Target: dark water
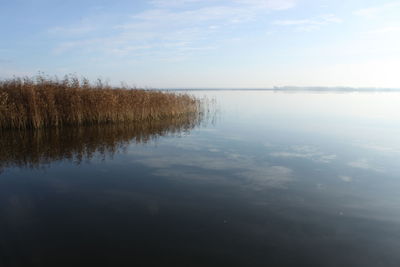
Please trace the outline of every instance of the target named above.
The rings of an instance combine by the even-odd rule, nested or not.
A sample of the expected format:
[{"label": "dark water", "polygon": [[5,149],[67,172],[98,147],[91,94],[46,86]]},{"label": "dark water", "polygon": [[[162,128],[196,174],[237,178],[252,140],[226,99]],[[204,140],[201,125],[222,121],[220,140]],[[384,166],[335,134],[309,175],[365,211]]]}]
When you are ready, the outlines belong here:
[{"label": "dark water", "polygon": [[195,94],[216,98],[219,111],[215,117],[202,123],[196,118],[137,125],[76,128],[29,133],[1,132],[0,170],[0,266],[280,266],[400,266],[400,114],[400,93],[322,93],[227,92],[203,91]]}]

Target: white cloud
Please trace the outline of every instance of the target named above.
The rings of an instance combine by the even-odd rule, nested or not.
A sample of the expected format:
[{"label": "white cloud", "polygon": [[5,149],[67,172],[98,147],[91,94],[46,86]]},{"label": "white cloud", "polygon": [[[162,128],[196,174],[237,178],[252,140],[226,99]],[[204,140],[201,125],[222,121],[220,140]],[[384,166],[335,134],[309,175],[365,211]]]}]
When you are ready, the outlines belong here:
[{"label": "white cloud", "polygon": [[307,31],[318,30],[323,25],[341,23],[342,19],[339,18],[334,15],[330,14],[325,14],[327,15],[322,15],[315,18],[308,19],[286,20],[277,20],[273,22],[274,25],[285,26],[294,26],[296,30],[303,31]]},{"label": "white cloud", "polygon": [[375,34],[379,35],[386,34],[391,34],[400,33],[400,26],[385,26],[387,27],[383,27],[369,31],[368,33],[371,34]]},{"label": "white cloud", "polygon": [[147,45],[135,45],[129,46],[128,44],[127,46],[112,48],[110,51],[115,54],[121,56],[123,56],[135,51],[144,50],[151,48],[153,46]]},{"label": "white cloud", "polygon": [[322,23],[320,22],[308,19],[304,19],[302,20],[279,20],[274,22],[273,24],[277,25],[286,26],[297,25],[314,24],[319,25]]},{"label": "white cloud", "polygon": [[[295,0],[251,0],[247,1],[241,0],[230,1],[208,0],[203,1],[195,0],[156,0],[150,2],[150,7],[142,12],[132,15],[130,19],[116,25],[102,25],[113,30],[112,34],[106,37],[75,40],[65,40],[53,50],[58,53],[81,48],[91,51],[104,52],[117,55],[135,55],[137,48],[151,50],[163,49],[168,51],[168,56],[179,57],[207,50],[218,48],[218,41],[223,39],[226,32],[232,31],[239,25],[253,20],[275,10],[281,10],[292,8],[295,4]],[[56,27],[48,31],[52,33],[67,33],[67,37],[71,34],[81,34],[95,29],[89,25],[96,25],[85,20],[81,26],[63,27]],[[211,40],[214,45],[209,45]]]},{"label": "white cloud", "polygon": [[49,33],[53,34],[66,35],[79,35],[86,34],[97,29],[93,26],[89,25],[77,25],[79,26],[64,27],[60,27],[60,26],[49,29]]},{"label": "white cloud", "polygon": [[282,10],[289,9],[295,7],[297,1],[293,0],[235,0],[236,3],[239,3],[261,8],[276,10]]},{"label": "white cloud", "polygon": [[322,15],[319,17],[323,22],[328,23],[342,23],[343,21],[342,19],[332,14],[324,14],[326,15]]},{"label": "white cloud", "polygon": [[154,0],[150,2],[154,7],[163,8],[189,7],[194,5],[201,6],[210,5],[214,5],[225,6],[234,4],[238,5],[242,7],[250,7],[266,9],[277,10],[282,10],[289,9],[295,7],[297,0],[229,0],[231,1],[223,0]]},{"label": "white cloud", "polygon": [[154,1],[150,1],[150,4],[157,7],[168,8],[174,7],[178,7],[189,4],[205,2],[210,2],[206,0],[152,0]]},{"label": "white cloud", "polygon": [[360,9],[354,12],[355,15],[364,17],[369,18],[374,18],[384,13],[393,9],[394,8],[400,8],[400,1],[395,1],[393,2],[385,3],[379,6],[372,7]]},{"label": "white cloud", "polygon": [[153,30],[162,28],[163,29],[167,28],[169,29],[177,27],[182,27],[187,28],[195,26],[202,26],[206,23],[213,23],[213,27],[217,28],[223,25],[247,21],[256,17],[261,13],[273,9],[268,7],[262,8],[256,8],[255,5],[244,4],[242,5],[210,5],[197,8],[180,10],[172,9],[164,9],[158,8],[150,9],[138,14],[131,16],[135,20],[120,27],[128,29],[143,27],[144,26],[153,27]]},{"label": "white cloud", "polygon": [[61,43],[55,48],[54,48],[52,52],[56,54],[58,54],[80,47],[78,48],[92,47],[99,44],[104,43],[105,40],[100,38],[96,38],[98,39],[91,39],[72,41],[66,41]]}]

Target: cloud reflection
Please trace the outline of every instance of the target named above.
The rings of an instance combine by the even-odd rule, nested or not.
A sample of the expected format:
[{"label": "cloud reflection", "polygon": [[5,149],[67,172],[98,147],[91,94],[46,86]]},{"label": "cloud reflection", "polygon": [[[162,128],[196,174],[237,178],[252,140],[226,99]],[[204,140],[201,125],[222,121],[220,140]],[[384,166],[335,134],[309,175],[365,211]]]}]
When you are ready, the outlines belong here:
[{"label": "cloud reflection", "polygon": [[360,169],[376,171],[377,172],[384,172],[384,169],[379,167],[375,166],[368,161],[370,160],[364,159],[359,159],[355,161],[353,161],[348,163],[349,166]]},{"label": "cloud reflection", "polygon": [[254,156],[250,156],[235,150],[224,151],[218,148],[210,148],[202,144],[205,140],[192,138],[189,140],[184,140],[176,144],[168,143],[167,147],[174,146],[173,153],[166,156],[164,152],[159,150],[151,151],[145,151],[131,150],[129,153],[135,156],[133,162],[142,164],[153,169],[153,175],[164,176],[173,179],[185,180],[189,179],[201,182],[226,183],[237,183],[255,189],[261,189],[265,187],[284,187],[289,182],[293,180],[293,172],[290,168],[273,164]]},{"label": "cloud reflection", "polygon": [[345,175],[339,175],[338,178],[343,181],[346,182],[352,182],[353,178],[349,176]]},{"label": "cloud reflection", "polygon": [[336,159],[338,157],[334,154],[328,154],[320,151],[318,148],[310,146],[291,146],[288,150],[275,152],[270,153],[270,155],[274,157],[287,158],[302,158],[311,160],[315,162],[325,163],[329,163]]}]

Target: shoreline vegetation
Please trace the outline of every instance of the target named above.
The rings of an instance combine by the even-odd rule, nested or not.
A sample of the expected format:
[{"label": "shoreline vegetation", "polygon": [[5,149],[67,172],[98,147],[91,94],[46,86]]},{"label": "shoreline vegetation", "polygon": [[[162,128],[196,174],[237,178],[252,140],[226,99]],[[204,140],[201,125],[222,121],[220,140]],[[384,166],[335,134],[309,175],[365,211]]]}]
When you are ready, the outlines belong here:
[{"label": "shoreline vegetation", "polygon": [[94,84],[84,78],[80,79],[75,76],[66,76],[62,79],[45,77],[41,75],[31,78],[14,78],[0,81],[0,129],[17,129],[22,130],[55,127],[93,125],[123,122],[124,123],[133,122],[156,121],[171,118],[178,118],[193,114],[202,115],[202,101],[185,93],[164,92],[157,90],[148,90],[124,87],[112,87],[99,80]]}]

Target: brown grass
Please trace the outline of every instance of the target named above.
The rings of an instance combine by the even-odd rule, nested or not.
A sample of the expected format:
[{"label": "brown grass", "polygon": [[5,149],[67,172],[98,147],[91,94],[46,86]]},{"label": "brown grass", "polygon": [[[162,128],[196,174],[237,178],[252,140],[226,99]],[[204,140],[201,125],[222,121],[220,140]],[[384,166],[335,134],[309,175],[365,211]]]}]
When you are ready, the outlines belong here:
[{"label": "brown grass", "polygon": [[91,84],[87,79],[79,79],[74,76],[67,76],[62,80],[40,76],[33,78],[16,78],[0,81],[0,129],[36,129],[48,127],[61,127],[71,125],[91,125],[121,122],[131,122],[161,120],[173,117],[179,117],[189,113],[199,113],[201,108],[200,101],[189,95],[170,93],[152,90],[142,90],[126,88],[112,88],[99,81],[95,84]]}]

